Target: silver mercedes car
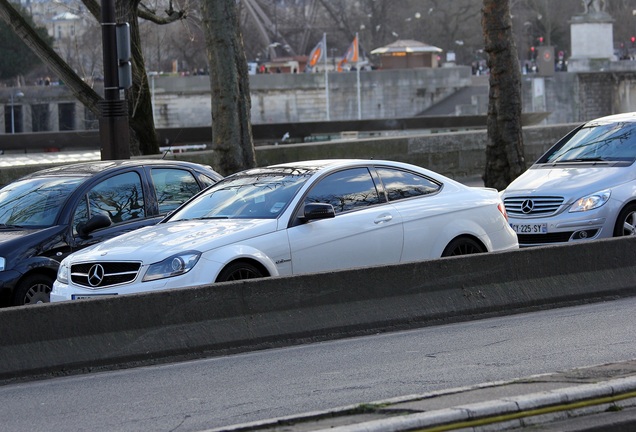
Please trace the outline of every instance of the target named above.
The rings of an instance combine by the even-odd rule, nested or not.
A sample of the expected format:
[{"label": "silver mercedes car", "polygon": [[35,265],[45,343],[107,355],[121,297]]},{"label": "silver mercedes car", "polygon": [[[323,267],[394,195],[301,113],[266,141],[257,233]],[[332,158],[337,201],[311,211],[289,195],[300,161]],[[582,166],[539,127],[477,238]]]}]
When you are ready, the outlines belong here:
[{"label": "silver mercedes car", "polygon": [[636,112],[599,118],[588,122],[575,129],[555,144],[525,172],[508,186],[501,194],[509,217],[509,223],[518,236],[520,246],[542,245],[586,241],[595,239],[629,235],[636,235],[636,121]]}]

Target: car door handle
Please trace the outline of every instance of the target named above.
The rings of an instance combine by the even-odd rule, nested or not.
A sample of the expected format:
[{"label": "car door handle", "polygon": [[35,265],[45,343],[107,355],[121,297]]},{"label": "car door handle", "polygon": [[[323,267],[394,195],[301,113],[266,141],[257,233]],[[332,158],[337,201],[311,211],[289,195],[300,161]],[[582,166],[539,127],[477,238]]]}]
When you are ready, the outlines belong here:
[{"label": "car door handle", "polygon": [[393,219],[392,215],[388,214],[387,214],[377,217],[374,221],[374,223],[377,224],[388,222],[392,220]]}]

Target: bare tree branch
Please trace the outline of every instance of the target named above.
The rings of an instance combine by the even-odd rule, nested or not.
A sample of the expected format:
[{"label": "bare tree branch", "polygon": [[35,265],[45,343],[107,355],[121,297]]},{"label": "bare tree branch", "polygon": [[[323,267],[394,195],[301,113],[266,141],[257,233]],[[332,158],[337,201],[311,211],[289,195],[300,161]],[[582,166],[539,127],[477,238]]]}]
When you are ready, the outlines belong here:
[{"label": "bare tree branch", "polygon": [[99,103],[102,97],[87,84],[76,76],[77,75],[63,59],[49,46],[45,43],[8,0],[0,0],[0,17],[18,36],[22,38],[26,45],[46,64],[62,79],[71,90],[77,99],[82,103],[93,113],[98,116],[102,114],[99,107]]}]

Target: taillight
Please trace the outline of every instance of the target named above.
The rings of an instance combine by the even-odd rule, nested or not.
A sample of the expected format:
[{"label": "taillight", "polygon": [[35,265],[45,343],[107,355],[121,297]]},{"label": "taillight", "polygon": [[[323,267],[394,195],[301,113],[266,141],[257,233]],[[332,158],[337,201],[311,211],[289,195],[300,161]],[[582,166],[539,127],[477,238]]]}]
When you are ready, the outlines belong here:
[{"label": "taillight", "polygon": [[507,221],[508,221],[508,217],[504,204],[500,202],[498,205],[498,209],[502,214],[506,220]]}]

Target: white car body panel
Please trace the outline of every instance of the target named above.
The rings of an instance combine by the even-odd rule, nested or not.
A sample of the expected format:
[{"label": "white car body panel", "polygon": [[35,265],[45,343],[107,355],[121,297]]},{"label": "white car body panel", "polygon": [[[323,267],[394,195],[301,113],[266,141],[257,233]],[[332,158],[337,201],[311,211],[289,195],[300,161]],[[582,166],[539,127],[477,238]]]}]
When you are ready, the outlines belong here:
[{"label": "white car body panel", "polygon": [[288,229],[289,241],[292,252],[293,269],[295,274],[313,272],[340,270],[339,269],[399,263],[402,254],[403,232],[400,216],[391,204],[384,204],[378,206],[342,214],[333,219],[317,220]]},{"label": "white car body panel", "polygon": [[[313,173],[311,179],[300,187],[289,202],[272,204],[282,212],[272,219],[228,219],[169,221],[127,234],[71,255],[64,261],[70,265],[115,262],[143,262],[142,267],[134,281],[106,287],[87,287],[70,282],[55,281],[51,301],[71,300],[74,296],[122,294],[213,284],[222,270],[231,263],[245,259],[262,267],[268,276],[280,276],[392,264],[438,258],[448,243],[457,236],[470,235],[480,240],[487,251],[514,249],[518,247],[516,236],[497,208],[501,201],[497,192],[483,188],[470,188],[425,169],[406,164],[383,161],[313,161],[290,164],[296,167],[325,166]],[[375,165],[407,170],[435,179],[444,186],[436,193],[376,204],[339,213],[333,218],[311,220],[303,223],[297,223],[297,212],[303,208],[304,193],[327,174],[344,168]],[[186,273],[145,282],[141,282],[149,266],[186,251],[196,251],[201,254],[198,262]],[[222,199],[228,202],[229,188]]]}]

